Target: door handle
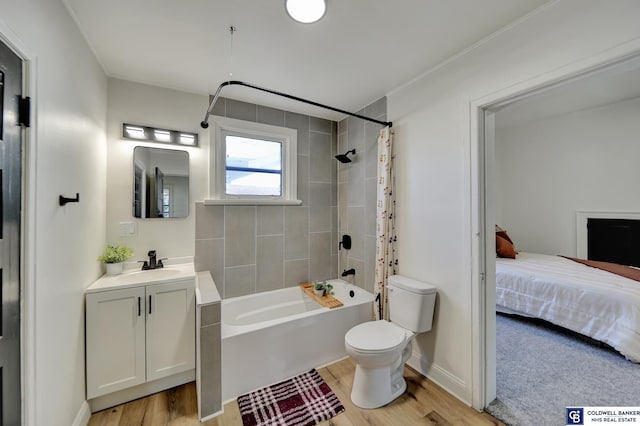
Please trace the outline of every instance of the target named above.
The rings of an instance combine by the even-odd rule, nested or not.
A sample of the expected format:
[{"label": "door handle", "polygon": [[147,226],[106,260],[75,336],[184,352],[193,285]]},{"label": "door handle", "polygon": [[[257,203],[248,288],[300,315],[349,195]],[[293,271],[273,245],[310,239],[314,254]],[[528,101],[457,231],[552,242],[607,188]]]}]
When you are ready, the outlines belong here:
[{"label": "door handle", "polygon": [[149,315],[151,315],[152,311],[152,295],[149,295]]},{"label": "door handle", "polygon": [[140,318],[141,314],[141,297],[138,297],[138,315]]}]

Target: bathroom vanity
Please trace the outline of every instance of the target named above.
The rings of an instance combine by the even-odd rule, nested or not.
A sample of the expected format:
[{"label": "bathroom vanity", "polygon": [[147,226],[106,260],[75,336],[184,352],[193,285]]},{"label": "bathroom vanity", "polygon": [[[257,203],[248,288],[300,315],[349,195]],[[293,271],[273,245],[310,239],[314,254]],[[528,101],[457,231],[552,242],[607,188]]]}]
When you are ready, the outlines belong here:
[{"label": "bathroom vanity", "polygon": [[87,398],[93,412],[175,386],[195,380],[196,354],[196,307],[195,298],[196,276],[192,262],[148,271],[129,271],[117,276],[104,276],[91,285],[86,291],[86,372]]}]

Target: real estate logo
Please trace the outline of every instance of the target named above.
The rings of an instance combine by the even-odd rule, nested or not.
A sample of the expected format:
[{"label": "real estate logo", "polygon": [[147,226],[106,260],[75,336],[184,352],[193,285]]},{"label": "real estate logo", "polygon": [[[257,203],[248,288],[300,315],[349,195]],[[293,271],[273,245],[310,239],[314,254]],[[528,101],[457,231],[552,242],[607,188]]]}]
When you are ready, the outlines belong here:
[{"label": "real estate logo", "polygon": [[566,407],[566,425],[584,425],[583,410],[585,409],[581,408],[571,407]]}]

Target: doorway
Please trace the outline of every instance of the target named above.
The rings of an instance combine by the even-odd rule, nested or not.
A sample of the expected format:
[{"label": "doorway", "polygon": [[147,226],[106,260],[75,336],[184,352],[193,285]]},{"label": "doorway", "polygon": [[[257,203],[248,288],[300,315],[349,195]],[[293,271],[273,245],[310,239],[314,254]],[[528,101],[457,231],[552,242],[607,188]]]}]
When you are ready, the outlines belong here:
[{"label": "doorway", "polygon": [[[637,66],[639,59],[636,51],[623,58],[619,58],[595,65],[589,69],[576,69],[564,74],[558,74],[556,79],[536,87],[530,87],[522,92],[478,104],[480,133],[478,146],[477,167],[478,184],[479,216],[484,232],[484,239],[479,245],[481,260],[480,270],[486,278],[486,285],[479,297],[483,302],[483,313],[484,321],[481,332],[484,345],[482,352],[485,361],[484,376],[484,406],[488,405],[496,395],[496,353],[495,278],[495,248],[492,237],[495,225],[501,218],[496,207],[496,200],[502,195],[497,193],[496,182],[496,165],[497,161],[495,137],[497,115],[505,116],[508,110],[513,117],[518,108],[523,112],[547,115],[552,115],[552,109],[561,107],[566,109],[557,114],[568,113],[577,105],[569,105],[569,91],[572,87],[604,75],[614,75],[613,81],[619,83],[623,81],[623,71]],[[536,110],[519,108],[525,104],[536,98],[548,100],[544,107]],[[580,93],[581,102],[588,102],[583,108],[592,108],[602,100],[593,100],[590,106],[584,85]],[[611,85],[611,90],[605,90],[605,85],[600,82],[594,91],[601,95],[605,92],[612,93],[619,89]],[[625,95],[621,98],[640,96],[640,92],[633,95],[628,87],[619,91]],[[561,93],[561,101],[551,99],[554,93]],[[617,102],[613,97],[603,102],[607,103]],[[575,212],[572,216],[568,216],[569,221],[575,219]],[[559,252],[567,251],[553,248]],[[574,231],[576,225],[572,224]]]},{"label": "doorway", "polygon": [[21,358],[21,234],[22,142],[22,127],[19,122],[22,99],[23,76],[22,61],[10,48],[0,41],[0,300],[0,425],[21,424],[22,413]]}]

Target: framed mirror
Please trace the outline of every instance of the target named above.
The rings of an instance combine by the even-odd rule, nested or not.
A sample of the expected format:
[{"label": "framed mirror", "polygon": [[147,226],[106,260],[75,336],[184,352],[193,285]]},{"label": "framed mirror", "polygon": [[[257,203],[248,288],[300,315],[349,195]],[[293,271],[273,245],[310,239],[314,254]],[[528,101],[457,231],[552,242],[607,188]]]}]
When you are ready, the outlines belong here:
[{"label": "framed mirror", "polygon": [[134,172],[133,193],[133,216],[137,218],[186,218],[189,213],[189,156],[187,151],[173,150],[138,146],[134,148],[133,163]]}]

